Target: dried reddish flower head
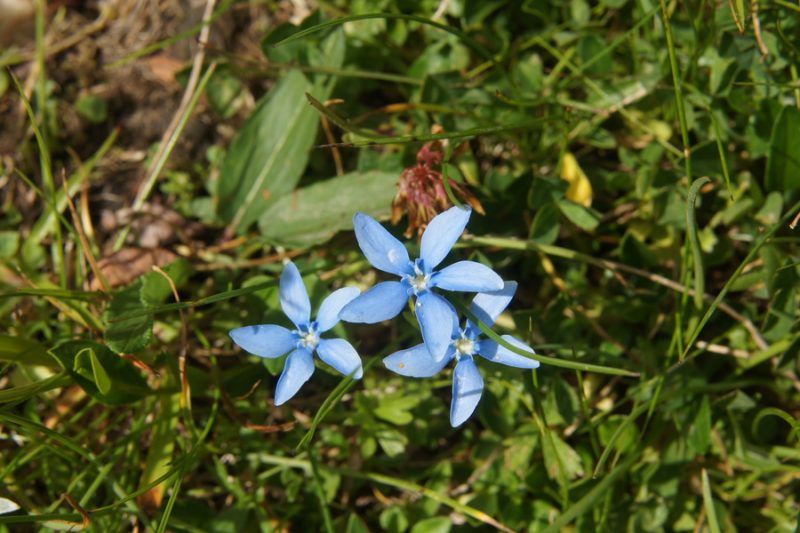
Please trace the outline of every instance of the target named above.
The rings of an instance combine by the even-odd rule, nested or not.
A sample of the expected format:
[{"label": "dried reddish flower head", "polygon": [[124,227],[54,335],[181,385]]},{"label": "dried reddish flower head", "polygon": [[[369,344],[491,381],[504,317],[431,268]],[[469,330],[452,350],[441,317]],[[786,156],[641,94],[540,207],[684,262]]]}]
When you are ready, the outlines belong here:
[{"label": "dried reddish flower head", "polygon": [[[408,213],[408,226],[405,232],[405,237],[410,237],[415,231],[421,235],[430,220],[453,205],[446,193],[442,174],[440,170],[443,159],[442,144],[438,141],[424,144],[417,154],[417,164],[404,170],[397,185],[398,191],[392,203],[392,223],[397,225],[404,213]],[[485,214],[481,204],[465,185],[448,177],[449,184],[455,196],[462,201],[467,203],[480,214]]]}]

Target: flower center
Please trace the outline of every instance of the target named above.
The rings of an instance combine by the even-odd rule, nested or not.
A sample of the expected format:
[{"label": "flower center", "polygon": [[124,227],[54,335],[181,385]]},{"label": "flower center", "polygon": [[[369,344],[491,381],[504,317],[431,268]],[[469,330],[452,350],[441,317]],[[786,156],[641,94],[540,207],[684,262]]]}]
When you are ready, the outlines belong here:
[{"label": "flower center", "polygon": [[431,274],[426,274],[420,266],[420,259],[416,259],[412,265],[414,273],[413,275],[406,275],[404,278],[408,283],[412,289],[414,294],[416,295],[425,291],[428,290],[428,285],[431,279]]},{"label": "flower center", "polygon": [[429,275],[420,274],[409,278],[409,282],[411,286],[415,292],[422,292],[427,289],[427,285],[430,279]]},{"label": "flower center", "polygon": [[456,350],[459,355],[472,355],[475,351],[475,342],[472,340],[462,336],[462,337],[455,341],[454,344]]},{"label": "flower center", "polygon": [[297,344],[297,348],[305,348],[313,351],[317,346],[320,340],[320,338],[313,325],[309,325],[306,331],[306,328],[299,329],[294,332],[298,339]]}]

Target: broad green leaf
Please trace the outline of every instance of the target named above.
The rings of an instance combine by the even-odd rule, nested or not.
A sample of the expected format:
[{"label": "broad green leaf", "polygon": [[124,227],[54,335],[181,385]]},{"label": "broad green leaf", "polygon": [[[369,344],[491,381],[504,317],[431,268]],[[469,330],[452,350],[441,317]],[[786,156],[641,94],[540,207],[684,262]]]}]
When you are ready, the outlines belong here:
[{"label": "broad green leaf", "polygon": [[403,433],[387,427],[376,432],[375,435],[379,444],[388,457],[397,457],[405,452],[408,439]]},{"label": "broad green leaf", "polygon": [[590,209],[572,201],[562,199],[557,202],[558,207],[563,215],[569,220],[584,230],[591,231],[595,229],[598,225],[600,220],[598,215]]},{"label": "broad green leaf", "polygon": [[20,235],[18,231],[0,231],[0,258],[4,259],[8,259],[12,257],[16,254],[19,247],[19,237]]},{"label": "broad green leaf", "polygon": [[536,213],[530,232],[530,240],[540,244],[553,244],[557,239],[560,226],[557,206],[551,203],[543,205]]},{"label": "broad green leaf", "polygon": [[145,380],[129,361],[112,352],[105,346],[89,341],[69,341],[49,351],[77,383],[90,395],[102,403],[113,405],[135,402],[152,393]]},{"label": "broad green leaf", "polygon": [[38,365],[54,367],[58,366],[57,362],[50,355],[45,347],[35,341],[4,334],[0,334],[0,361],[12,362],[12,363],[28,365]]},{"label": "broad green leaf", "polygon": [[575,479],[583,475],[583,467],[580,457],[574,449],[558,436],[555,432],[551,432],[554,448],[560,459],[559,463],[564,467],[566,476],[570,480]]},{"label": "broad green leaf", "polygon": [[355,513],[351,513],[348,518],[348,519],[345,531],[347,533],[368,533],[369,529],[363,519],[356,514]]},{"label": "broad green leaf", "polygon": [[[167,279],[160,272],[151,272],[142,277],[140,296],[141,302],[148,306],[153,306],[162,304],[166,301],[172,299],[172,289]],[[184,259],[179,259],[162,268],[176,286],[178,288],[185,284],[191,274],[191,264]]]},{"label": "broad green leaf", "polygon": [[574,451],[570,445],[565,442],[553,431],[549,431],[549,437],[542,438],[542,451],[544,458],[544,464],[547,469],[547,473],[550,478],[556,480],[560,483],[564,480],[571,480],[583,475],[583,467],[580,456]]},{"label": "broad green leaf", "polygon": [[768,191],[787,191],[800,188],[800,111],[791,105],[782,108],[773,127],[767,164],[765,186]]},{"label": "broad green leaf", "polygon": [[315,137],[319,121],[317,113],[306,101],[305,92],[314,92],[319,100],[324,101],[328,96],[316,90],[306,76],[297,70],[290,70],[261,101],[254,112],[234,139],[222,165],[219,186],[219,215],[239,233],[245,231],[273,200],[291,191],[302,175]]},{"label": "broad green leaf", "polygon": [[706,453],[710,445],[712,420],[711,417],[711,410],[708,396],[704,396],[694,420],[693,424],[688,437],[688,444],[691,450],[697,454],[702,455]]},{"label": "broad green leaf", "polygon": [[90,350],[90,359],[93,378],[101,394],[107,395],[111,392],[113,385],[111,378],[102,363],[94,352]]},{"label": "broad green leaf", "polygon": [[755,219],[762,224],[767,225],[773,225],[777,223],[781,216],[783,208],[783,201],[781,192],[773,191],[767,195],[762,206],[754,216]]},{"label": "broad green leaf", "polygon": [[403,394],[395,394],[382,397],[378,406],[373,412],[375,416],[391,423],[399,425],[404,425],[410,423],[413,419],[413,415],[409,411],[419,404],[420,400],[418,396]]},{"label": "broad green leaf", "polygon": [[376,217],[381,217],[389,214],[392,200],[396,192],[395,183],[399,177],[396,173],[376,172],[366,173],[353,173],[316,183],[277,200],[265,211],[259,220],[259,228],[263,237],[272,242],[289,246],[301,247],[321,243],[331,238],[337,231],[352,228],[352,215],[358,210]]},{"label": "broad green leaf", "polygon": [[[236,232],[243,233],[273,201],[292,190],[304,172],[320,121],[318,111],[307,104],[306,93],[310,94],[320,102],[326,102],[336,79],[318,75],[311,79],[299,70],[289,70],[260,102],[253,114],[233,141],[222,164],[218,190],[218,214]],[[344,59],[345,45],[342,31],[335,31],[316,45],[303,43],[309,62],[333,69],[340,68]]]},{"label": "broad green leaf", "polygon": [[134,316],[126,319],[126,314],[142,310],[144,306],[140,298],[141,283],[136,283],[131,286],[114,293],[110,304],[104,316],[107,326],[104,337],[107,344],[115,353],[124,354],[136,352],[144,348],[149,342],[152,336],[153,317],[149,314]]},{"label": "broad green leaf", "polygon": [[74,374],[94,384],[99,391],[99,388],[94,381],[94,375],[92,369],[92,360],[94,352],[92,348],[83,348],[75,356],[72,368]]},{"label": "broad green leaf", "polygon": [[407,517],[402,507],[397,506],[393,506],[382,511],[379,518],[379,523],[383,531],[391,533],[401,533],[408,528],[409,522]]}]

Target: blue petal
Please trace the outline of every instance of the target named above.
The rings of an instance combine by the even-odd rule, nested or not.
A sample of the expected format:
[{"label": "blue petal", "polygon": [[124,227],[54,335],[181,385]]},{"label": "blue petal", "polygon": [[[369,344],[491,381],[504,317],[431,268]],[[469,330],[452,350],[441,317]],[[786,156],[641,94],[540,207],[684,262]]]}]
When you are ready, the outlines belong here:
[{"label": "blue petal", "polygon": [[430,377],[441,371],[449,362],[455,353],[453,348],[449,349],[447,355],[440,361],[436,362],[430,354],[425,344],[420,344],[412,348],[395,352],[382,360],[386,368],[398,374],[409,377],[421,378]]},{"label": "blue petal", "polygon": [[390,319],[399,314],[408,301],[407,289],[399,282],[390,281],[379,283],[344,306],[339,316],[342,321],[357,323],[375,323]]},{"label": "blue petal", "polygon": [[451,341],[454,328],[452,323],[457,322],[457,317],[449,303],[442,297],[429,291],[427,291],[418,296],[415,309],[420,326],[423,339],[433,359],[438,362],[444,358]]},{"label": "blue petal", "polygon": [[484,384],[482,378],[472,357],[467,356],[461,358],[457,364],[453,376],[453,395],[451,403],[450,422],[452,427],[457,427],[464,423],[472,414],[477,406],[481,397]]},{"label": "blue petal", "polygon": [[310,378],[314,371],[314,364],[311,352],[305,348],[298,348],[289,355],[287,359],[282,373],[277,384],[274,401],[276,406],[283,404],[294,396],[305,382]]},{"label": "blue petal", "polygon": [[292,332],[285,328],[280,326],[267,324],[268,325],[254,325],[233,329],[229,333],[234,342],[248,352],[255,355],[266,358],[276,358],[288,352],[294,348],[297,340]]},{"label": "blue petal", "polygon": [[317,332],[322,333],[334,327],[339,321],[339,314],[344,306],[360,295],[360,290],[354,287],[344,287],[335,291],[323,300],[317,315]]},{"label": "blue petal", "polygon": [[463,232],[471,213],[471,209],[465,209],[455,206],[438,215],[431,220],[423,234],[421,241],[421,257],[428,272],[437,266],[447,255]]},{"label": "blue petal", "polygon": [[[512,299],[517,288],[517,283],[513,281],[505,282],[503,289],[497,291],[480,293],[475,296],[471,305],[470,309],[487,327],[492,327],[500,314],[504,311]],[[480,329],[469,320],[467,328],[475,335],[480,334]]]},{"label": "blue petal", "polygon": [[435,274],[432,279],[434,286],[447,290],[469,292],[489,292],[502,290],[504,286],[503,279],[488,267],[473,261],[459,261],[443,269]]},{"label": "blue petal", "polygon": [[348,341],[341,339],[322,339],[317,346],[317,353],[320,359],[335,369],[342,374],[346,376],[353,374],[354,379],[361,379],[363,373],[361,361],[354,347]]},{"label": "blue petal", "polygon": [[284,312],[291,321],[299,328],[308,324],[310,320],[310,303],[307,291],[305,287],[301,276],[296,266],[292,262],[288,262],[285,267],[280,279],[280,296],[281,306]]},{"label": "blue petal", "polygon": [[[491,340],[482,340],[479,345],[478,354],[489,361],[517,368],[530,369],[534,369],[540,367],[540,362],[534,359],[520,355]],[[526,344],[512,336],[504,334],[501,338],[510,344],[520,349],[535,354],[534,350]]]},{"label": "blue petal", "polygon": [[354,214],[353,221],[354,229],[359,246],[366,257],[373,266],[385,272],[395,274],[399,276],[410,273],[410,261],[406,247],[373,218],[361,212]]}]

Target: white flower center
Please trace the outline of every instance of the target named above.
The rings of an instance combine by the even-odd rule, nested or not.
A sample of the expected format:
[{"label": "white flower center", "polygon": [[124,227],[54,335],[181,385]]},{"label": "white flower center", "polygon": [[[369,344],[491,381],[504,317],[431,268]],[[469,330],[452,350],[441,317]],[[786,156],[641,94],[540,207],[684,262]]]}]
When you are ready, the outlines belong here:
[{"label": "white flower center", "polygon": [[426,290],[430,277],[429,275],[420,274],[409,278],[409,282],[412,288],[417,292],[421,292]]},{"label": "white flower center", "polygon": [[475,350],[475,342],[463,336],[454,342],[455,349],[459,355],[472,355]]},{"label": "white flower center", "polygon": [[300,348],[305,348],[313,351],[317,346],[320,341],[320,337],[319,336],[313,327],[309,327],[307,331],[300,330],[294,331],[298,339],[297,346]]},{"label": "white flower center", "polygon": [[413,264],[414,275],[405,275],[405,279],[409,284],[416,295],[427,290],[431,279],[431,274],[426,274],[419,266],[420,261],[418,258]]}]

